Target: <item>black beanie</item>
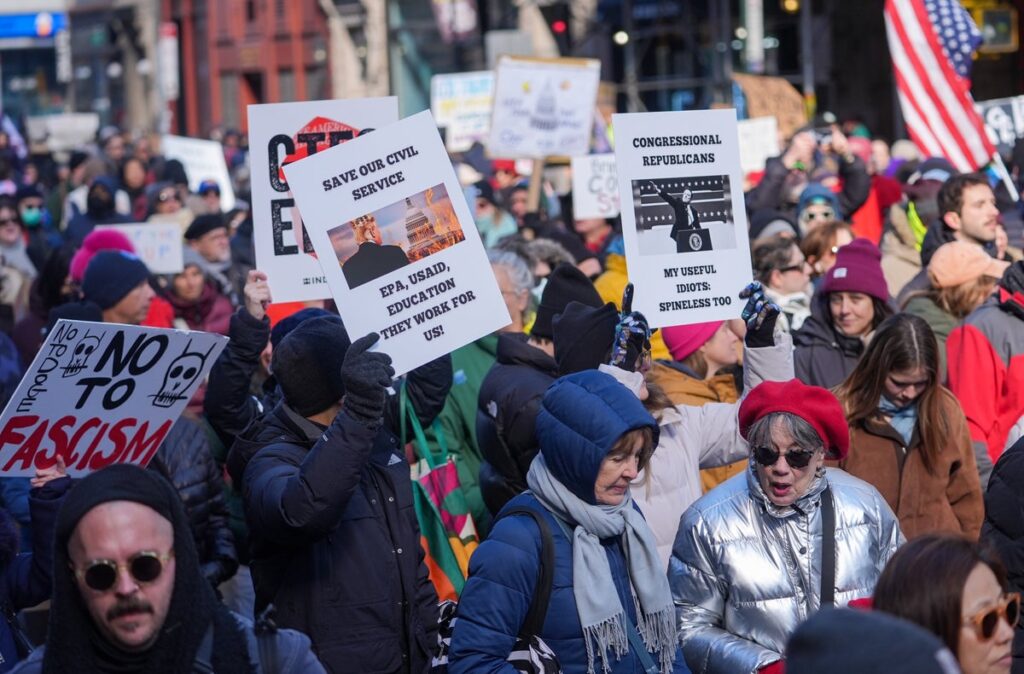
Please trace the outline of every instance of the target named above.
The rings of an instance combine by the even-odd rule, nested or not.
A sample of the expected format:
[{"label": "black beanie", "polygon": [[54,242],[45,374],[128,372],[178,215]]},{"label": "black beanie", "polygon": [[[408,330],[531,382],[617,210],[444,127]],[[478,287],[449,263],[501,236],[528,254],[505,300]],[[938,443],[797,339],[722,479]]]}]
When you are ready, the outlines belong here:
[{"label": "black beanie", "polygon": [[566,263],[559,263],[547,278],[547,284],[544,288],[534,324],[531,330],[531,335],[545,339],[553,339],[553,328],[552,323],[554,316],[561,313],[570,302],[575,301],[594,308],[601,307],[603,303],[600,296],[590,280],[576,266]]},{"label": "black beanie", "polygon": [[98,305],[101,310],[110,309],[149,277],[149,272],[144,262],[132,253],[114,250],[104,250],[97,253],[88,264],[83,278],[82,291],[85,299]]},{"label": "black beanie", "polygon": [[202,214],[195,217],[184,233],[184,238],[189,241],[197,240],[206,234],[214,230],[221,228],[227,229],[227,225],[222,215],[218,214]]},{"label": "black beanie", "polygon": [[272,361],[272,370],[282,390],[285,402],[299,415],[306,417],[322,412],[341,400],[345,391],[341,376],[341,368],[346,352],[352,343],[340,318],[330,315],[306,320],[289,333],[273,350]]},{"label": "black beanie", "polygon": [[960,670],[955,657],[935,635],[914,624],[881,612],[844,608],[824,608],[799,627],[791,637],[787,646],[785,669],[787,674],[847,674],[958,674]]},{"label": "black beanie", "polygon": [[272,347],[276,348],[283,339],[298,326],[307,320],[319,317],[336,315],[323,309],[315,307],[307,307],[281,320],[272,328],[270,338]]},{"label": "black beanie", "polygon": [[558,365],[558,374],[562,376],[589,369],[595,369],[602,363],[606,363],[615,339],[615,331],[619,318],[619,313],[614,304],[609,303],[597,308],[592,307],[577,301],[571,301],[562,313],[554,317],[553,324],[554,357]]}]

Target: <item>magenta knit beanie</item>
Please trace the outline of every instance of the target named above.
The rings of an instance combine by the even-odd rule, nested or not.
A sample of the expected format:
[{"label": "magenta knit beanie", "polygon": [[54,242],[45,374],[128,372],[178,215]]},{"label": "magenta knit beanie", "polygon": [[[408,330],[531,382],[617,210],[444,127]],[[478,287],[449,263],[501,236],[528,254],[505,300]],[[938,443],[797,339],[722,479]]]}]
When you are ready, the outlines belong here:
[{"label": "magenta knit beanie", "polygon": [[134,247],[130,239],[124,234],[117,230],[109,229],[107,230],[95,230],[87,235],[78,251],[73,256],[70,264],[69,273],[74,282],[79,283],[83,281],[87,267],[97,252],[104,250],[112,250],[135,253]]},{"label": "magenta knit beanie", "polygon": [[674,360],[682,361],[696,351],[708,341],[722,325],[724,321],[714,321],[710,322],[668,327],[662,329],[662,337]]},{"label": "magenta knit beanie", "polygon": [[827,273],[822,288],[823,293],[840,292],[844,291],[862,293],[873,297],[885,302],[889,300],[888,288],[880,263],[881,253],[878,247],[868,239],[859,238],[837,250],[835,264]]}]

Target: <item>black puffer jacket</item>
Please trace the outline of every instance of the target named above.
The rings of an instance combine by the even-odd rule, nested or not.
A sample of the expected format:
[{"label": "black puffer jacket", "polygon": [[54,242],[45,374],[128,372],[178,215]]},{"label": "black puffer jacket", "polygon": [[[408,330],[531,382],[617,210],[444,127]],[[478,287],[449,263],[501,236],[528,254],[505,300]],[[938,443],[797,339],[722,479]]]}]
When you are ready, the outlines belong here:
[{"label": "black puffer jacket", "polygon": [[806,384],[826,388],[831,388],[843,382],[855,367],[865,348],[862,340],[842,335],[835,330],[829,318],[828,295],[824,293],[818,293],[812,302],[812,313],[799,330],[791,333],[795,347],[794,356],[795,377]]},{"label": "black puffer jacket", "polygon": [[492,515],[496,515],[507,502],[526,489],[526,474],[539,449],[535,431],[536,418],[544,393],[557,376],[557,362],[543,351],[527,343],[529,337],[520,333],[500,334],[497,349],[497,361],[483,380],[479,395],[476,427],[478,441],[483,459],[480,470],[480,487],[485,504]]},{"label": "black puffer jacket", "polygon": [[229,516],[224,496],[225,487],[221,471],[214,460],[206,433],[200,422],[186,415],[181,417],[170,430],[148,467],[165,477],[175,488],[183,502],[188,516],[203,574],[215,587],[233,576],[238,566],[233,534],[229,526]]},{"label": "black puffer jacket", "polygon": [[308,634],[321,661],[332,674],[420,674],[428,669],[436,640],[437,598],[426,568],[413,501],[409,468],[397,437],[384,427],[372,428],[340,412],[328,429],[303,418],[282,403],[262,419],[252,441],[264,445],[247,464],[242,483],[250,531],[251,559],[257,613],[271,602],[277,607],[276,623]]},{"label": "black puffer jacket", "polygon": [[[1010,590],[1024,593],[1024,492],[1024,439],[1021,439],[1001,455],[990,476],[985,497],[985,518],[981,532],[981,539],[996,548],[1007,571]],[[1018,622],[1012,649],[1013,655],[1012,674],[1024,674],[1024,625]]]}]

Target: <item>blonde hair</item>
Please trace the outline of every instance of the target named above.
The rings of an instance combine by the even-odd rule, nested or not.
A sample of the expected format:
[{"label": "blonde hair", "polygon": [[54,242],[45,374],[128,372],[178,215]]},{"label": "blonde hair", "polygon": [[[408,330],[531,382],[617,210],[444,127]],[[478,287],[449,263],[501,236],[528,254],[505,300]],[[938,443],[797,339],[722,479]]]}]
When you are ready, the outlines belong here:
[{"label": "blonde hair", "polygon": [[921,296],[929,298],[943,311],[959,320],[964,318],[984,302],[993,291],[999,279],[986,275],[982,275],[970,281],[954,286],[939,288],[935,288],[910,294],[903,304],[903,310],[913,298]]}]

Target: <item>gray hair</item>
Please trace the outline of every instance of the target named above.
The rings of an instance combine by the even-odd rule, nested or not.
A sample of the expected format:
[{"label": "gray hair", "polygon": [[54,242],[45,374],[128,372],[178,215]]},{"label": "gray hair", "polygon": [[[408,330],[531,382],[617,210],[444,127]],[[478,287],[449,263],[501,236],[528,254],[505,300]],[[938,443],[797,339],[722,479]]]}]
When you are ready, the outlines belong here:
[{"label": "gray hair", "polygon": [[774,412],[761,417],[751,425],[747,433],[747,439],[750,447],[773,447],[772,429],[777,419],[793,439],[797,447],[803,450],[815,450],[823,448],[824,444],[817,432],[810,424],[803,419],[789,412]]},{"label": "gray hair", "polygon": [[533,275],[523,258],[511,251],[490,249],[486,252],[491,266],[500,266],[506,271],[512,284],[518,293],[529,292],[534,286],[534,280]]}]

